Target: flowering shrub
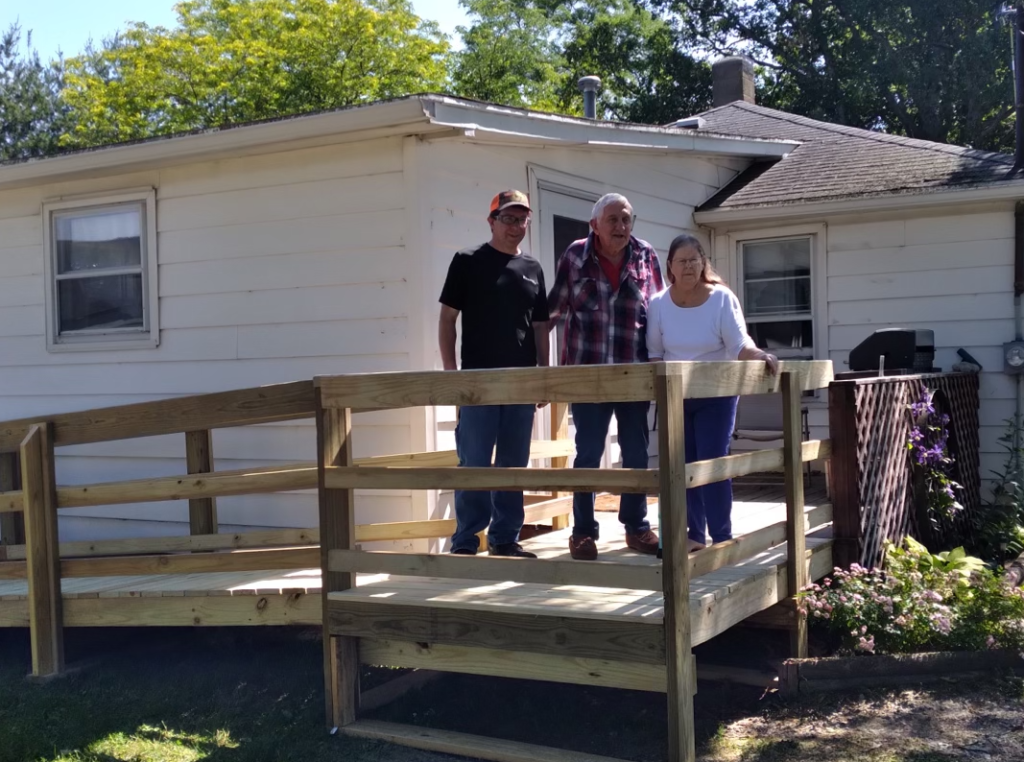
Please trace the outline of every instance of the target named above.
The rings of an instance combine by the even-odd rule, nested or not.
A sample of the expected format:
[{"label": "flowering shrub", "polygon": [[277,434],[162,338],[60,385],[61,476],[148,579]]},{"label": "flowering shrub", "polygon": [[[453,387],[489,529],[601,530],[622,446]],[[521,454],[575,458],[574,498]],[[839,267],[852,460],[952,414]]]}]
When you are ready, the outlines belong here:
[{"label": "flowering shrub", "polygon": [[849,653],[908,653],[938,650],[977,650],[989,648],[1024,648],[1024,590],[1008,586],[978,559],[966,556],[962,548],[937,555],[931,554],[921,545],[908,537],[902,549],[888,545],[886,568],[869,570],[855,564],[847,571],[837,568],[831,577],[802,591],[798,597],[799,610],[813,625],[826,631],[835,639],[838,651]]},{"label": "flowering shrub", "polygon": [[948,477],[953,460],[947,451],[949,416],[945,414],[937,415],[932,400],[933,392],[925,388],[920,399],[909,406],[912,419],[912,425],[907,444],[913,462],[923,469],[929,509],[940,519],[950,519],[964,508],[956,496],[962,486]]}]

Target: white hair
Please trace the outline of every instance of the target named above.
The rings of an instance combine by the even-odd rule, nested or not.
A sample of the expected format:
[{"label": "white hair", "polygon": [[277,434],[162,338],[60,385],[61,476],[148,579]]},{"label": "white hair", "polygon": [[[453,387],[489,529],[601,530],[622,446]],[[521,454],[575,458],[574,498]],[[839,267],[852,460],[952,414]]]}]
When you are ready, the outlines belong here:
[{"label": "white hair", "polygon": [[632,207],[629,201],[624,195],[616,193],[608,193],[601,197],[594,205],[591,216],[592,220],[600,219],[601,214],[605,208],[614,203],[620,203],[625,204],[632,212]]}]

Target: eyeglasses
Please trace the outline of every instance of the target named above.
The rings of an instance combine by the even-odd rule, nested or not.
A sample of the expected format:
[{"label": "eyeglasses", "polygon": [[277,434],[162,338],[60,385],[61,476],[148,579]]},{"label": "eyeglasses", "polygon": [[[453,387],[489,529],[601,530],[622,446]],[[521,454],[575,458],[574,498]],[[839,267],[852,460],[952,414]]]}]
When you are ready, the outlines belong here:
[{"label": "eyeglasses", "polygon": [[702,264],[702,259],[698,258],[696,259],[673,259],[672,264],[686,268],[699,268]]},{"label": "eyeglasses", "polygon": [[527,226],[531,221],[531,216],[523,217],[518,217],[514,215],[498,215],[493,219],[495,219],[505,225],[510,226],[516,225],[523,226]]}]

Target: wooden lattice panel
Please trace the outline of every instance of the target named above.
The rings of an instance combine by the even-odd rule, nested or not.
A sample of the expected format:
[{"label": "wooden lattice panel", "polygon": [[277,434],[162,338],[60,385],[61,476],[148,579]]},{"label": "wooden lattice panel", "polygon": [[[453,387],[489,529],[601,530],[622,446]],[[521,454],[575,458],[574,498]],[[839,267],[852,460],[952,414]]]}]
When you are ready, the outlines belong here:
[{"label": "wooden lattice panel", "polygon": [[[965,509],[954,520],[942,523],[935,541],[944,547],[958,544],[968,537],[972,519],[980,508],[978,377],[972,374],[930,374],[840,381],[836,385],[852,385],[852,398],[844,396],[854,409],[831,411],[830,421],[843,421],[852,430],[845,453],[841,443],[835,439],[834,457],[848,459],[842,472],[845,478],[857,480],[846,493],[851,500],[856,498],[859,515],[859,537],[855,539],[855,557],[865,567],[881,563],[885,540],[900,542],[908,535],[921,537],[915,509],[914,471],[907,445],[912,422],[908,406],[920,399],[924,388],[933,390],[937,413],[950,415],[948,448],[954,460],[951,478],[964,487],[960,497]],[[837,510],[843,499],[844,485],[837,485]],[[845,398],[837,394],[833,400]]]}]

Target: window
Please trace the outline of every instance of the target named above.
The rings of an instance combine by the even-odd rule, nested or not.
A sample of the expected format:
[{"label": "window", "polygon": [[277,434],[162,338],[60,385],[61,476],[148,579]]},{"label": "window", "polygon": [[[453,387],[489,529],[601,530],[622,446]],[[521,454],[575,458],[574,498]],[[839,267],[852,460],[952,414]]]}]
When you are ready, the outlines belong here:
[{"label": "window", "polygon": [[157,309],[155,210],[155,194],[152,190],[139,193],[71,201],[57,201],[44,204],[44,240],[46,255],[48,349],[55,351],[75,349],[99,349],[156,347],[159,337]]},{"label": "window", "polygon": [[814,355],[812,252],[811,236],[770,240],[744,241],[740,243],[740,258],[744,311],[748,325],[748,331],[758,346],[784,358],[797,359],[812,359]]}]

